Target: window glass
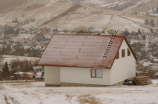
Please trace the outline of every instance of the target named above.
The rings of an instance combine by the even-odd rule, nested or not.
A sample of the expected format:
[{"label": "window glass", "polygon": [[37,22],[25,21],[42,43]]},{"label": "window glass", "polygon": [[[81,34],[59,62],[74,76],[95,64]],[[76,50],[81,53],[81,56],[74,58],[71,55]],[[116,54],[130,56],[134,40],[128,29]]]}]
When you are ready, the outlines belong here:
[{"label": "window glass", "polygon": [[103,71],[101,70],[96,70],[96,77],[98,78],[102,78],[103,76]]},{"label": "window glass", "polygon": [[122,57],[125,57],[125,49],[123,49],[122,52]]}]

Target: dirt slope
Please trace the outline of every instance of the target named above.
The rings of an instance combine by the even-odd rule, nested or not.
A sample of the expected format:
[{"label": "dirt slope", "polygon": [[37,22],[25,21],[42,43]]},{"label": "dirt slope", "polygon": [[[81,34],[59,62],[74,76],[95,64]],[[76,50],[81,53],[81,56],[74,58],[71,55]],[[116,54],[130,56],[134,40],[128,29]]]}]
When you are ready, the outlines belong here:
[{"label": "dirt slope", "polygon": [[11,11],[17,7],[23,4],[24,2],[25,4],[27,0],[0,0],[0,13],[7,13]]},{"label": "dirt slope", "polygon": [[50,20],[47,21],[42,24],[43,25],[45,25],[51,22],[52,22],[57,19],[66,15],[71,12],[75,11],[82,5],[78,4],[75,4],[67,10],[60,14],[55,17],[54,17]]},{"label": "dirt slope", "polygon": [[132,9],[133,11],[140,12],[146,12],[155,7],[158,6],[158,0],[151,0],[151,2],[143,3]]}]

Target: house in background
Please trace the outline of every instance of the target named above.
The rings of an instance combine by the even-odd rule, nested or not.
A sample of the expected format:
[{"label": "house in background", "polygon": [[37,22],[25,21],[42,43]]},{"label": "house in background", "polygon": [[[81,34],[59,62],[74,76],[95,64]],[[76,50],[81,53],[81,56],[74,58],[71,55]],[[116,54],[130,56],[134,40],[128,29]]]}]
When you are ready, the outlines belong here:
[{"label": "house in background", "polygon": [[45,86],[58,85],[109,85],[113,85],[122,81],[123,81],[128,78],[135,77],[136,73],[136,67],[135,65],[137,60],[135,55],[125,37],[125,36],[100,35],[84,35],[78,34],[80,35],[74,34],[76,35],[70,34],[54,34],[47,47],[38,63],[39,65],[43,65],[44,66],[45,76]]}]

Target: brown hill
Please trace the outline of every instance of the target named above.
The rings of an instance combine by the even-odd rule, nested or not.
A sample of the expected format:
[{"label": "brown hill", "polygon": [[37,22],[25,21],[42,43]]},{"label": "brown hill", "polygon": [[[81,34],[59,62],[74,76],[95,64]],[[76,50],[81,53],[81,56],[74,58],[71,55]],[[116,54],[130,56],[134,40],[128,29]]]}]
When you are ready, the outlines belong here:
[{"label": "brown hill", "polygon": [[[121,16],[122,14],[123,16],[122,12],[120,12],[108,9],[97,7],[92,6],[81,3],[81,4],[65,1],[45,0],[0,0],[0,25],[12,23],[12,20],[16,18],[18,21],[21,27],[27,28],[36,27],[47,27],[51,29],[56,28],[56,27],[60,30],[70,30],[70,31],[78,27],[86,27],[88,28],[93,27],[95,31],[101,31],[105,29],[105,28],[108,29],[125,30],[126,27],[129,31],[136,31],[139,29],[137,28],[147,31],[147,29],[142,27],[141,27],[139,22],[133,22],[136,20],[130,20],[126,18]],[[30,20],[34,19],[34,21]],[[1,4],[4,3],[4,5]]]},{"label": "brown hill", "polygon": [[26,3],[27,0],[0,0],[0,13],[7,13],[13,10],[19,6],[20,6],[25,3]]}]

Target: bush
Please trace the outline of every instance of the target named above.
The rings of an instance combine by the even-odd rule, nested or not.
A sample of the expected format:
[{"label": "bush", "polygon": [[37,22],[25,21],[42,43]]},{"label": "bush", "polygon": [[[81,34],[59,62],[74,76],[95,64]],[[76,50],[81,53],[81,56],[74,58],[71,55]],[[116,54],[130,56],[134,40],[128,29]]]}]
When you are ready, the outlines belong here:
[{"label": "bush", "polygon": [[5,79],[9,79],[9,73],[10,75],[8,64],[6,61],[2,69],[2,78]]},{"label": "bush", "polygon": [[37,61],[25,60],[21,60],[17,59],[12,61],[11,62],[11,75],[14,75],[15,72],[24,72],[24,78],[26,76],[26,72],[29,72],[33,69],[31,68],[37,64]]},{"label": "bush", "polygon": [[87,33],[88,32],[88,28],[84,26],[81,26],[76,28],[72,31],[74,32],[79,33]]}]

